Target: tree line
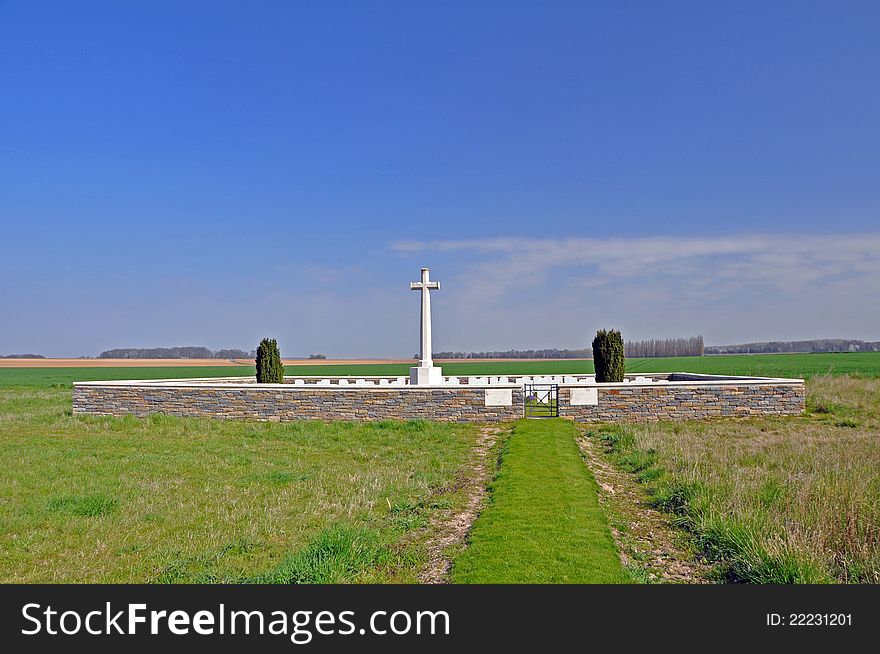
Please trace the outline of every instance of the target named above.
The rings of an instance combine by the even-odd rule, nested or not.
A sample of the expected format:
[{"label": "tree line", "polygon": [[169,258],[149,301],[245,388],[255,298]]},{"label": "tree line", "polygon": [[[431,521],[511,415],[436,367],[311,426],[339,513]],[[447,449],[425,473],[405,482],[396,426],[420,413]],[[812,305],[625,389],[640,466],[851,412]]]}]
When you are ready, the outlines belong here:
[{"label": "tree line", "polygon": [[[629,358],[643,358],[714,355],[726,354],[850,352],[880,352],[880,341],[874,342],[852,339],[819,339],[796,341],[777,341],[748,343],[735,345],[705,346],[702,335],[683,338],[651,339],[624,342],[625,356]],[[120,348],[107,350],[100,353],[99,358],[142,359],[168,358],[241,359],[254,358],[257,351],[232,348],[213,351],[205,347],[195,346],[164,348]],[[449,351],[434,352],[435,359],[592,359],[593,353],[591,348],[574,349],[544,348],[540,349],[471,352]],[[5,355],[1,358],[43,358],[38,354],[14,355]],[[327,359],[324,354],[311,354],[309,359]],[[420,358],[417,353],[413,359]]]},{"label": "tree line", "polygon": [[[514,359],[518,358],[557,359],[591,358],[593,352],[589,349],[565,349],[549,348],[536,350],[518,350],[475,352],[454,352],[450,351],[433,353],[433,358],[440,359],[503,359],[507,358]],[[418,359],[420,355],[416,354],[413,358]]]},{"label": "tree line", "polygon": [[651,339],[636,341],[625,341],[624,346],[625,356],[629,358],[646,358],[692,356],[702,356],[704,352],[704,343],[702,335],[683,338]]},{"label": "tree line", "polygon": [[253,358],[257,352],[232,348],[213,351],[205,347],[197,346],[181,346],[183,347],[155,348],[122,348],[112,349],[101,352],[98,358],[131,359],[235,359]]},{"label": "tree line", "polygon": [[[626,357],[640,358],[646,357],[687,356],[702,356],[704,348],[703,336],[685,338],[655,339],[624,342],[624,352]],[[592,358],[593,352],[591,348],[573,349],[546,348],[541,349],[471,352],[459,352],[449,351],[433,353],[435,359],[515,359],[522,358],[545,359],[567,359]],[[415,354],[414,359],[420,358]]]},{"label": "tree line", "polygon": [[811,340],[760,342],[720,346],[709,346],[705,348],[706,354],[746,354],[769,353],[817,353],[840,352],[880,352],[880,342],[872,342],[855,339],[815,339]]}]

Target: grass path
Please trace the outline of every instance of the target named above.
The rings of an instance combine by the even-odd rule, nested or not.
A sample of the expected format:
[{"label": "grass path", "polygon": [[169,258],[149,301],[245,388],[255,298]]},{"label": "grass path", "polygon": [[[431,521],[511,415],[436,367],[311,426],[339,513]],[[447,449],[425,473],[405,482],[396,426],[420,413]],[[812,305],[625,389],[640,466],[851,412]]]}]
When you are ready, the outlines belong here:
[{"label": "grass path", "polygon": [[451,581],[458,583],[626,583],[632,580],[623,568],[605,516],[598,502],[596,481],[583,461],[576,442],[577,428],[571,423],[560,419],[520,420],[502,449],[502,463],[497,477],[491,485],[488,506],[476,521],[470,536],[470,546],[455,560]]}]

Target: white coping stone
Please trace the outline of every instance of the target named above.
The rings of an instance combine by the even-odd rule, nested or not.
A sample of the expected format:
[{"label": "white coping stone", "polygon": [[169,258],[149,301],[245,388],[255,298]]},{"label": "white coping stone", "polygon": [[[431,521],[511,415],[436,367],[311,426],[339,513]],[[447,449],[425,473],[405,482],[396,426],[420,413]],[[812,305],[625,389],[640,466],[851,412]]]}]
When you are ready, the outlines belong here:
[{"label": "white coping stone", "polygon": [[[255,386],[273,386],[256,384],[254,377],[242,377],[130,380],[81,381],[72,383],[77,387],[115,387],[176,388],[209,387],[214,388],[251,388]],[[804,379],[728,376],[694,375],[700,378],[683,381],[670,381],[664,377],[645,377],[645,383],[654,384],[677,388],[712,386],[749,386],[770,384],[775,385],[804,385]],[[303,379],[306,386],[335,387],[338,378],[327,378],[303,376],[298,379]],[[576,384],[580,386],[589,386],[594,387],[597,383],[593,375],[578,375]],[[382,378],[391,386],[408,388],[406,376],[395,378]],[[458,381],[467,380],[473,385],[486,385],[485,377],[461,377]],[[288,388],[298,385],[297,377],[289,376],[285,378]],[[519,380],[540,379],[539,375],[532,377],[524,375],[510,378]],[[377,376],[373,378],[362,378],[375,383],[366,386],[376,388],[375,380],[381,379]],[[602,384],[611,388],[620,384]],[[513,386],[516,382],[509,382],[506,386]],[[359,390],[352,386],[350,390]]]},{"label": "white coping stone", "polygon": [[594,406],[598,405],[598,389],[594,388],[572,388],[570,392],[570,404],[573,406]]},{"label": "white coping stone", "polygon": [[485,406],[511,406],[513,402],[512,397],[512,389],[486,389],[484,403]]},{"label": "white coping stone", "polygon": [[305,380],[301,379],[295,379],[293,382],[294,385],[303,385],[305,384]]}]

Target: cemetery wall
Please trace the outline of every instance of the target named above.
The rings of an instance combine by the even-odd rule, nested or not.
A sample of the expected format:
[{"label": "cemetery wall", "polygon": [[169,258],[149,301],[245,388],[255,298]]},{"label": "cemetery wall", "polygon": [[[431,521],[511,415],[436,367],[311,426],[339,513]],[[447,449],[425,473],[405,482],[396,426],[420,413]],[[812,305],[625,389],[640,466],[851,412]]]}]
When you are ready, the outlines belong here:
[{"label": "cemetery wall", "polygon": [[[85,382],[73,384],[73,413],[116,416],[160,414],[277,421],[307,419],[342,420],[422,419],[452,422],[493,422],[513,420],[523,416],[524,389],[518,384],[499,384],[491,386],[464,385],[451,387],[384,387],[265,385],[241,383],[181,380],[160,382]],[[564,385],[559,386],[558,406],[560,416],[582,422],[627,422],[734,417],[799,415],[804,411],[805,395],[802,380],[754,380],[744,381],[682,381],[673,383]]]},{"label": "cemetery wall", "polygon": [[[204,384],[172,387],[76,384],[74,388],[73,413],[121,416],[130,414],[141,416],[157,413],[181,416],[200,416],[278,421],[305,419],[343,420],[422,419],[449,422],[492,422],[514,420],[522,416],[523,392],[521,387],[488,389],[480,388],[354,388],[271,386],[234,387],[229,384],[210,386]],[[498,399],[498,390],[505,396]]]},{"label": "cemetery wall", "polygon": [[771,382],[767,383],[659,385],[600,387],[595,389],[596,396],[583,400],[572,402],[573,387],[561,387],[559,391],[559,416],[582,422],[632,422],[666,420],[674,421],[720,417],[752,417],[772,415],[779,416],[801,415],[805,408],[805,392],[803,382]]}]

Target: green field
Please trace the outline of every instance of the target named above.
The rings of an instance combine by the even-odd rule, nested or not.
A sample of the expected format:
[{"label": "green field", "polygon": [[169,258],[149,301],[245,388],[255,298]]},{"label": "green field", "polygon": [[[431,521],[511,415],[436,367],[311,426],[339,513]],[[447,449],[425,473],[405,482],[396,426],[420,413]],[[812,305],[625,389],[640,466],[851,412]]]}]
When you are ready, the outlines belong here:
[{"label": "green field", "polygon": [[644,372],[662,372],[669,371],[717,374],[810,378],[820,375],[835,375],[844,374],[871,377],[880,377],[880,352],[860,353],[775,354],[741,355],[639,359],[628,359],[626,363],[627,372],[637,373]]},{"label": "green field", "polygon": [[[632,373],[665,372],[681,372],[810,378],[817,375],[842,374],[869,377],[880,377],[880,353],[783,354],[627,359],[626,370]],[[24,385],[35,386],[68,385],[75,381],[212,377],[254,375],[254,366],[238,365],[234,366],[172,367],[0,368],[0,386]],[[443,370],[446,375],[527,374],[585,374],[593,372],[592,362],[587,360],[544,360],[540,361],[500,361],[443,363]],[[287,366],[287,375],[408,375],[409,364],[339,364]]]},{"label": "green field", "polygon": [[517,423],[503,450],[500,471],[491,486],[489,503],[475,523],[469,539],[469,546],[454,561],[452,577],[456,583],[626,583],[632,581],[623,568],[605,516],[599,505],[594,478],[582,458],[575,439],[579,430],[573,423],[556,418],[539,420],[522,420]]},{"label": "green field", "polygon": [[166,367],[93,367],[71,368],[67,367],[49,368],[0,368],[0,386],[68,387],[75,381],[139,380],[152,379],[214,377],[255,375],[255,366],[194,366]]}]

